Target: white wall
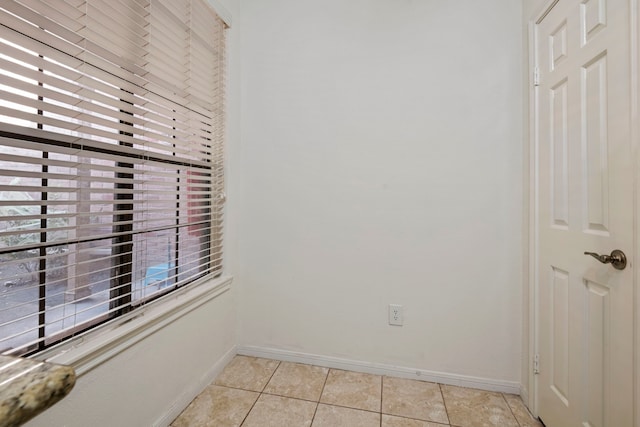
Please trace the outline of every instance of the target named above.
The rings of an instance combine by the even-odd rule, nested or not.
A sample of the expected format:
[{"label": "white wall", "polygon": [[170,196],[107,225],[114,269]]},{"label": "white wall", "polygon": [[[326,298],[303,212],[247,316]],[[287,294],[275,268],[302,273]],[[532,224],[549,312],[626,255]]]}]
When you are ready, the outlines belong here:
[{"label": "white wall", "polygon": [[228,352],[234,353],[235,335],[234,327],[235,307],[233,292],[227,292],[204,305],[111,359],[79,377],[74,388],[67,397],[26,424],[29,427],[50,427],[55,426],[78,427],[147,426],[168,425],[181,411],[211,380],[229,359]]},{"label": "white wall", "polygon": [[[242,136],[239,239],[240,344],[505,381],[520,382],[522,254],[522,3],[511,0],[347,0],[243,0],[241,13],[242,73]],[[406,311],[404,327],[387,326],[387,304],[401,303]]]}]

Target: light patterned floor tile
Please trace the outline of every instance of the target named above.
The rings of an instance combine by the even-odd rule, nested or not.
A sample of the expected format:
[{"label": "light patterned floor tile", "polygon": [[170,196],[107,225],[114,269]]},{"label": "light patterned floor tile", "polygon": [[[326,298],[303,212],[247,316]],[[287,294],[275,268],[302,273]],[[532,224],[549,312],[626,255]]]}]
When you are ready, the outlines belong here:
[{"label": "light patterned floor tile", "polygon": [[382,419],[381,427],[448,427],[448,424],[442,424],[425,421],[406,418],[399,417],[383,414]]},{"label": "light patterned floor tile", "polygon": [[313,402],[265,394],[262,394],[247,417],[241,427],[310,427],[316,408],[317,404]]},{"label": "light patterned floor tile", "polygon": [[412,419],[394,416],[383,414],[382,419],[381,427],[447,427],[450,425],[446,424],[434,423],[426,421]]},{"label": "light patterned floor tile", "polygon": [[313,427],[380,427],[380,414],[361,410],[322,404],[319,404],[312,426]]},{"label": "light patterned floor tile", "polygon": [[236,427],[240,426],[242,422],[251,409],[253,405],[259,397],[259,393],[242,390],[210,385],[197,397],[192,402],[171,425],[173,427],[189,427],[193,426],[206,427]]},{"label": "light patterned floor tile", "polygon": [[516,418],[521,427],[543,427],[542,423],[533,417],[528,410],[522,401],[520,396],[509,394],[504,394],[506,401]]},{"label": "light patterned floor tile", "polygon": [[519,427],[516,420],[502,395],[499,393],[446,385],[442,385],[442,390],[451,425],[465,427]]},{"label": "light patterned floor tile", "polygon": [[381,403],[381,376],[340,370],[332,370],[329,373],[320,401],[321,403],[332,404],[358,409],[373,411],[380,411]]},{"label": "light patterned floor tile", "polygon": [[267,385],[264,391],[266,393],[289,397],[315,401],[319,400],[329,369],[315,366],[286,362],[282,362]]},{"label": "light patterned floor tile", "polygon": [[384,376],[383,381],[382,408],[382,413],[403,417],[445,424],[449,423],[442,396],[438,384],[413,380],[388,377]]},{"label": "light patterned floor tile", "polygon": [[264,388],[280,363],[279,361],[243,356],[236,356],[225,368],[215,381],[215,384],[223,386],[253,391],[261,392]]},{"label": "light patterned floor tile", "polygon": [[324,368],[316,366],[243,356],[236,356],[213,383],[202,392],[172,423],[171,427],[352,427],[544,427],[529,412],[519,396],[437,384],[427,382]]}]

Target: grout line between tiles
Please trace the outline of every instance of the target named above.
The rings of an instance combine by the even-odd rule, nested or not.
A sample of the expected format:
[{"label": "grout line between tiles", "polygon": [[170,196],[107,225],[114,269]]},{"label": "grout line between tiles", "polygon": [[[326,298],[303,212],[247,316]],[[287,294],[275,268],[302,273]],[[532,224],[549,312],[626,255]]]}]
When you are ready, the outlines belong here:
[{"label": "grout line between tiles", "polygon": [[277,361],[278,363],[276,367],[272,373],[268,380],[262,388],[263,389],[259,392],[262,393],[263,393],[270,382],[281,365],[282,363],[281,361]]},{"label": "grout line between tiles", "polygon": [[296,397],[279,394],[270,392],[263,392],[260,394],[288,399],[298,400],[300,401],[314,403],[320,403],[319,400],[307,399],[299,397]]},{"label": "grout line between tiles", "polygon": [[239,427],[243,426],[247,418],[255,406],[257,402],[263,394],[263,392],[275,374],[275,373],[280,366],[282,362],[281,361],[277,361],[278,363],[276,367],[273,371],[271,375],[268,380],[262,388],[262,391],[258,392],[259,394],[252,406],[243,419]]},{"label": "grout line between tiles", "polygon": [[382,413],[383,409],[383,403],[384,383],[384,375],[382,375],[380,376],[381,380],[380,405],[380,427],[382,427],[382,421],[383,417]]},{"label": "grout line between tiles", "polygon": [[[380,411],[376,411],[359,408],[357,408],[350,406],[346,406],[339,404],[333,403],[329,403],[319,402],[317,403],[321,403],[326,406],[331,406],[357,411],[366,412],[376,414],[381,414],[381,412]],[[390,415],[392,414],[387,414]]]},{"label": "grout line between tiles", "polygon": [[261,397],[262,393],[259,393],[257,397],[249,410],[244,417],[242,421],[239,425],[238,427],[242,427],[244,424],[247,418],[255,406],[260,397]]},{"label": "grout line between tiles", "polygon": [[327,369],[327,374],[325,377],[321,391],[317,401],[316,406],[311,422],[312,427],[315,420],[315,417],[317,413],[322,395],[328,379],[328,377],[331,371],[331,369]]},{"label": "grout line between tiles", "polygon": [[506,398],[503,392],[501,395],[508,408],[516,422],[516,423],[519,427],[523,427],[522,426],[520,422],[514,412],[513,409]]},{"label": "grout line between tiles", "polygon": [[436,383],[440,392],[443,404],[445,409],[445,413],[447,417],[447,423],[452,426],[453,426],[447,405],[442,388],[442,384],[438,383]]},{"label": "grout line between tiles", "polygon": [[257,390],[254,390],[246,388],[230,386],[229,385],[217,384],[212,383],[211,385],[213,385],[219,387],[227,388],[237,390],[245,391],[250,392],[262,394],[260,393],[263,393]]}]

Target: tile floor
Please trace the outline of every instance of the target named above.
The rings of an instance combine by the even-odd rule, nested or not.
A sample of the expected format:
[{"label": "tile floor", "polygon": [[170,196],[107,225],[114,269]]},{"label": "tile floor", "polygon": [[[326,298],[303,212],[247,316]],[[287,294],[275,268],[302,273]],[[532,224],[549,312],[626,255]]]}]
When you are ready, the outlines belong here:
[{"label": "tile floor", "polygon": [[533,419],[518,396],[412,380],[332,369],[315,366],[244,356],[236,356],[213,383],[206,388],[183,412],[173,423],[171,427],[311,427],[493,427],[542,427],[541,423]]}]

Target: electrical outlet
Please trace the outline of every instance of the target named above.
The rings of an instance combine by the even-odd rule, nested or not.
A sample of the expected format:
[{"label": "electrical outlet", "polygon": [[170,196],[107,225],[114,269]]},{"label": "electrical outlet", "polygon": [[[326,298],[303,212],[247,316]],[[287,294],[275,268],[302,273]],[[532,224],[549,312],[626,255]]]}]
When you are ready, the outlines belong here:
[{"label": "electrical outlet", "polygon": [[403,309],[402,305],[396,304],[389,304],[389,325],[403,326]]}]

